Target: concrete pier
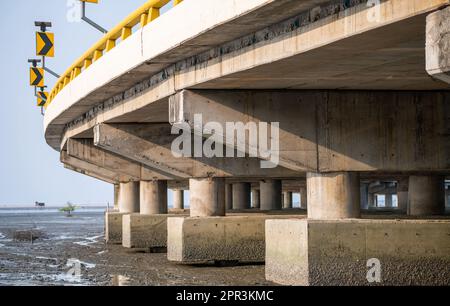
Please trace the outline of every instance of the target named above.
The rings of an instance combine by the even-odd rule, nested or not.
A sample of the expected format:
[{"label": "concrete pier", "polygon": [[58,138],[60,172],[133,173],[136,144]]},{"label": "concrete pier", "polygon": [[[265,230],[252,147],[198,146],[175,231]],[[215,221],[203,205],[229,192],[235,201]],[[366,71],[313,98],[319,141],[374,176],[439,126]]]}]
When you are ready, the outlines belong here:
[{"label": "concrete pier", "polygon": [[232,188],[233,200],[233,210],[241,210],[250,209],[251,207],[251,185],[248,183],[235,183]]},{"label": "concrete pier", "polygon": [[444,177],[438,175],[430,176],[419,176],[415,175],[409,177],[408,204],[408,215],[416,216],[437,215],[443,214],[445,209],[444,186]]},{"label": "concrete pier", "polygon": [[274,180],[268,179],[260,182],[260,209],[264,211],[277,210],[282,210],[282,184],[281,180]]},{"label": "concrete pier", "polygon": [[403,213],[407,213],[408,199],[408,186],[409,182],[408,178],[403,178],[398,180],[397,185],[397,196],[398,210]]},{"label": "concrete pier", "polygon": [[114,209],[115,211],[119,211],[119,204],[120,188],[120,184],[114,184]]},{"label": "concrete pier", "polygon": [[356,218],[360,218],[360,186],[358,173],[352,172],[341,172],[339,173],[330,173],[326,174],[312,173],[307,173],[308,205],[308,218],[318,220],[328,220],[337,219]]},{"label": "concrete pier", "polygon": [[308,206],[307,205],[308,198],[307,197],[307,188],[305,187],[301,187],[300,190],[300,194],[301,208],[303,209],[307,209]]},{"label": "concrete pier", "polygon": [[252,192],[252,208],[259,209],[260,207],[260,190],[258,189],[253,189]]},{"label": "concrete pier", "polygon": [[221,178],[207,178],[203,179],[189,179],[190,193],[190,213],[191,217],[202,217],[221,216],[225,216],[225,180]]},{"label": "concrete pier", "polygon": [[119,188],[120,192],[118,194],[118,203],[119,211],[109,211],[105,213],[105,239],[108,244],[122,244],[123,223],[122,222],[123,216],[128,214],[135,213],[139,213],[140,209],[140,199],[139,190],[140,186],[139,182],[130,182],[128,183],[121,183]]},{"label": "concrete pier", "polygon": [[142,215],[146,215],[167,214],[168,210],[167,197],[167,181],[159,180],[153,181],[140,181],[140,212]]},{"label": "concrete pier", "polygon": [[131,182],[127,183],[120,183],[119,204],[119,211],[122,213],[135,213],[140,212],[140,186],[139,182]]},{"label": "concrete pier", "polygon": [[173,192],[173,208],[177,210],[183,210],[184,208],[184,190],[180,189],[174,189]]},{"label": "concrete pier", "polygon": [[293,196],[292,192],[283,192],[283,209],[289,209],[293,208]]},{"label": "concrete pier", "polygon": [[227,183],[225,186],[225,193],[226,211],[229,211],[233,209],[233,197],[232,184]]}]

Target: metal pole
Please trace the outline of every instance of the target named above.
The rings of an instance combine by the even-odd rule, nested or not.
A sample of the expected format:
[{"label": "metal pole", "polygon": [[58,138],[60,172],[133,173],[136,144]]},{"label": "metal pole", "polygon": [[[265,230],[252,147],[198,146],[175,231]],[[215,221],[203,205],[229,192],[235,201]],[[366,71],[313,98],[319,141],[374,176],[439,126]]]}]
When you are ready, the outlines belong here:
[{"label": "metal pole", "polygon": [[82,6],[81,8],[82,10],[82,20],[84,21],[96,29],[104,34],[106,34],[108,31],[96,23],[92,20],[87,17],[86,14],[86,4],[85,2],[81,2]]},{"label": "metal pole", "polygon": [[59,79],[60,77],[60,75],[59,75],[50,69],[46,67],[45,60],[45,56],[42,57],[43,68],[45,71],[49,73],[55,77]]}]

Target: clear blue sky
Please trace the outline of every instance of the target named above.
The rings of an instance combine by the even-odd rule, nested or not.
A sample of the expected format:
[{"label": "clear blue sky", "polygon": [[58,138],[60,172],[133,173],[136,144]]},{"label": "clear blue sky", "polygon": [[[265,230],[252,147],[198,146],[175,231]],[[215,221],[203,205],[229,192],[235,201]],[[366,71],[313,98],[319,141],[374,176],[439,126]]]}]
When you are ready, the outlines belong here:
[{"label": "clear blue sky", "polygon": [[[3,42],[1,48],[2,70],[0,81],[3,93],[0,126],[0,205],[29,205],[37,201],[43,201],[50,205],[61,205],[69,201],[82,204],[102,204],[113,201],[113,186],[67,170],[59,161],[59,153],[50,148],[46,143],[43,134],[43,119],[37,106],[32,87],[28,87],[29,77],[27,58],[35,58],[35,32],[34,21],[52,21],[56,44],[56,57],[48,60],[47,65],[60,74],[77,58],[95,42],[100,38],[101,34],[84,23],[72,23],[67,20],[69,0],[15,0],[0,2],[2,17],[0,21]],[[90,4],[88,8],[88,15],[105,28],[110,29],[147,0],[101,0],[99,5]],[[51,89],[55,80],[47,74],[46,83]]]}]

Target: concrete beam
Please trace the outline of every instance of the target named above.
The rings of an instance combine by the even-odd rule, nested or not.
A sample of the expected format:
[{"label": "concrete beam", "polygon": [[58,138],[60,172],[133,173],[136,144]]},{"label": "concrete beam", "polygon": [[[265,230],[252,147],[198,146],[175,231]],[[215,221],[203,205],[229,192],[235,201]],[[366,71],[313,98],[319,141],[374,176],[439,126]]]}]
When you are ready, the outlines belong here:
[{"label": "concrete beam", "polygon": [[432,13],[427,16],[426,29],[426,71],[433,77],[449,84],[450,84],[450,6],[443,9]]},{"label": "concrete beam", "polygon": [[68,155],[67,151],[61,151],[60,156],[60,162],[67,166],[75,169],[80,170],[80,173],[88,175],[92,174],[96,176],[104,178],[107,180],[115,182],[127,182],[132,181],[133,178],[127,175],[120,174],[98,166],[77,158]]},{"label": "concrete beam", "polygon": [[112,178],[107,177],[94,173],[90,171],[87,171],[73,167],[67,164],[64,164],[64,168],[90,177],[108,183],[112,184],[116,184],[117,182],[112,180]]},{"label": "concrete beam", "polygon": [[232,177],[295,177],[299,175],[297,172],[280,167],[269,169],[262,169],[258,158],[212,158],[202,157],[200,158],[174,157],[171,149],[172,143],[179,135],[172,135],[170,125],[140,124],[99,124],[94,129],[94,142],[97,147],[109,152],[111,152],[147,166],[161,171],[175,178]]},{"label": "concrete beam", "polygon": [[68,155],[113,172],[118,173],[128,178],[128,181],[137,181],[166,180],[170,178],[163,174],[154,171],[136,162],[111,153],[94,146],[92,139],[69,139],[67,146],[67,151]]},{"label": "concrete beam", "polygon": [[[380,172],[387,171],[450,171],[450,127],[448,118],[450,117],[450,92],[386,92],[320,91],[311,92],[299,91],[261,91],[185,90],[170,98],[170,121],[174,124],[187,122],[193,129],[196,114],[202,114],[203,122],[217,122],[224,126],[229,122],[241,122],[245,124],[265,122],[279,122],[280,126],[279,165],[297,171],[331,172],[354,171]],[[250,148],[259,149],[251,145],[247,137],[244,144],[247,153]],[[234,138],[234,143],[224,142],[229,146],[238,146]]]}]

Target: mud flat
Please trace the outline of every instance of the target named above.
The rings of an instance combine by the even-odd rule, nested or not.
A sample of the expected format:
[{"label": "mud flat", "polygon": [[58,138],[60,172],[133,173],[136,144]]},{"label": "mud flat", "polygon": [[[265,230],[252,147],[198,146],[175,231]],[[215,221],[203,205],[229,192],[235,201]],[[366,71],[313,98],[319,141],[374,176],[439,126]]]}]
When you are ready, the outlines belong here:
[{"label": "mud flat", "polygon": [[[68,218],[54,209],[0,209],[0,285],[37,285],[48,286],[87,285],[100,286],[123,285],[167,285],[171,286],[198,285],[270,285],[264,278],[264,265],[248,265],[231,267],[206,265],[196,266],[185,266],[169,263],[165,254],[153,254],[128,250],[118,246],[107,246],[104,242],[104,208],[78,210],[72,218]],[[41,232],[43,238],[32,241],[14,240],[15,233],[31,230]]]}]

